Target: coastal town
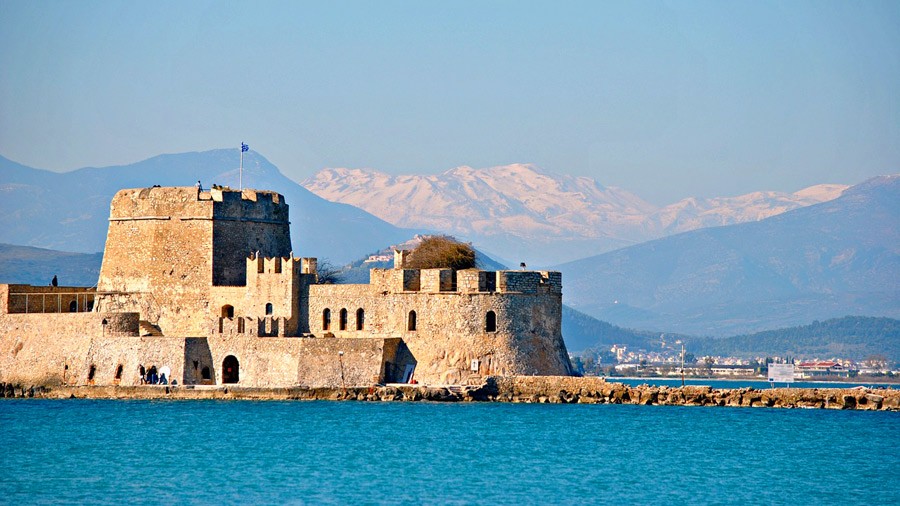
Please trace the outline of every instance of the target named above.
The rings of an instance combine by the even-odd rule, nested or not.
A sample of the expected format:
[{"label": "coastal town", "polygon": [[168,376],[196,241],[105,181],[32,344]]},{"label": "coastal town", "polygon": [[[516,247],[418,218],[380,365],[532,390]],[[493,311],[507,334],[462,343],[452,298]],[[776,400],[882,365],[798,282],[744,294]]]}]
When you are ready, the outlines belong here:
[{"label": "coastal town", "polygon": [[682,349],[679,342],[667,345],[664,341],[660,350],[649,351],[616,344],[607,349],[596,348],[569,355],[574,368],[578,373],[589,376],[624,377],[679,377],[683,376],[695,378],[723,378],[766,379],[769,364],[793,364],[794,380],[818,380],[837,381],[853,379],[864,379],[876,382],[889,382],[900,381],[900,366],[891,363],[886,357],[875,355],[860,361],[844,357],[802,358],[783,356],[736,357],[732,356],[698,356]]}]

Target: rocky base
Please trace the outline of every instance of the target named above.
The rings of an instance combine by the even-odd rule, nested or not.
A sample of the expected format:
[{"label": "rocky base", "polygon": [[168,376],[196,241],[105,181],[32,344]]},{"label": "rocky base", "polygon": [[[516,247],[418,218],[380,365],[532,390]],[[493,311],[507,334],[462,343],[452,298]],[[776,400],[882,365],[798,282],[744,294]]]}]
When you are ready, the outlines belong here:
[{"label": "rocky base", "polygon": [[629,386],[593,377],[487,377],[480,386],[443,386],[393,385],[383,386],[312,388],[297,387],[279,388],[246,388],[235,385],[221,386],[147,386],[129,387],[107,386],[24,386],[0,383],[0,397],[60,399],[65,398],[115,399],[148,399],[325,400],[388,401],[480,402],[616,404],[799,408],[879,410],[900,411],[900,389],[872,390],[859,387],[850,389],[783,388],[762,390],[753,388],[719,389],[703,386],[670,387],[660,386]]}]

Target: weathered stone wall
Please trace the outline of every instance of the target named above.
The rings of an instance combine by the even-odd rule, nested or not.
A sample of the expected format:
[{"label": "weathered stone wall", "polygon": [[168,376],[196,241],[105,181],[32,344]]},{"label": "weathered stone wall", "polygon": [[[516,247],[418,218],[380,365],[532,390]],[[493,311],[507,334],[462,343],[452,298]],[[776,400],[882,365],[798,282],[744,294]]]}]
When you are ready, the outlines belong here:
[{"label": "weathered stone wall", "polygon": [[287,206],[277,193],[245,190],[243,199],[240,192],[217,190],[200,193],[194,187],[123,189],[112,200],[108,234],[98,287],[98,306],[101,311],[128,311],[141,313],[141,318],[157,325],[167,335],[206,335],[210,316],[216,315],[220,308],[210,306],[210,293],[213,285],[244,285],[246,272],[246,259],[249,253],[259,251],[262,256],[290,256],[291,248]]},{"label": "weathered stone wall", "polygon": [[26,382],[39,384],[86,381],[90,365],[95,365],[99,374],[104,366],[112,372],[118,363],[97,362],[120,352],[120,347],[139,339],[138,334],[138,315],[134,313],[65,313],[61,314],[26,314],[0,315],[0,380]]},{"label": "weathered stone wall", "polygon": [[10,284],[8,285],[0,285],[0,313],[48,313],[85,312],[93,309],[95,294],[95,289],[83,287],[49,286],[37,286],[18,284]]},{"label": "weathered stone wall", "polygon": [[212,254],[213,284],[221,286],[236,286],[244,284],[247,270],[246,258],[257,251],[261,257],[290,257],[292,252],[289,224],[288,206],[278,193],[247,190],[243,192],[213,190],[213,223]]},{"label": "weathered stone wall", "polygon": [[[371,285],[313,285],[309,287],[310,332],[318,336],[330,332],[338,338],[359,337],[401,337],[417,363],[415,378],[422,383],[437,384],[463,384],[471,376],[494,374],[571,374],[571,368],[561,333],[561,302],[558,296],[546,293],[468,293],[446,292],[438,293],[410,292],[392,293],[378,290],[379,284]],[[486,331],[486,317],[490,310],[496,315],[496,331]],[[346,308],[348,316],[346,330],[340,329],[340,311]],[[364,313],[363,330],[357,330],[357,311],[360,307]],[[323,325],[323,312],[330,309],[331,325],[327,330]],[[416,329],[409,329],[410,311],[416,311]]]},{"label": "weathered stone wall", "polygon": [[[253,387],[368,385],[382,381],[387,362],[398,363],[399,339],[260,338],[246,335],[224,334],[210,338],[200,337],[138,336],[138,314],[75,313],[71,314],[42,314],[0,315],[0,382],[35,385],[138,385],[140,380],[138,373],[139,366],[171,369],[169,380],[177,380],[181,385],[223,383],[222,366],[226,357],[233,356],[239,361],[239,385]],[[203,380],[203,368],[208,368],[210,381]],[[115,378],[121,365],[121,378]]]}]

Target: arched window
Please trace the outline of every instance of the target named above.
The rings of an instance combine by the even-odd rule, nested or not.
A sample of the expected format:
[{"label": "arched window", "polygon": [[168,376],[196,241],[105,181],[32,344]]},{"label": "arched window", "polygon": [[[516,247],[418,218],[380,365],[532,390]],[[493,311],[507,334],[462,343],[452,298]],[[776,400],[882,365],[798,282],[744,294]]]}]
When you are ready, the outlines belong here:
[{"label": "arched window", "polygon": [[339,329],[341,330],[345,330],[347,329],[347,325],[348,313],[345,307],[340,310],[339,317]]},{"label": "arched window", "polygon": [[327,308],[323,310],[322,319],[322,328],[326,331],[330,330],[331,318],[331,314],[330,309]]},{"label": "arched window", "polygon": [[496,332],[496,313],[493,311],[487,311],[485,319],[485,332]]},{"label": "arched window", "polygon": [[360,307],[356,312],[356,330],[363,330],[364,326],[364,310]]},{"label": "arched window", "polygon": [[265,312],[267,316],[271,316],[273,313],[273,305],[270,301],[269,303],[266,303],[265,310]]},{"label": "arched window", "polygon": [[408,331],[416,331],[417,327],[417,315],[415,311],[414,310],[409,312],[408,317]]},{"label": "arched window", "polygon": [[74,300],[70,302],[69,307],[69,312],[77,312],[77,302]]},{"label": "arched window", "polygon": [[122,364],[119,364],[116,369],[115,375],[115,379],[118,380],[122,379],[123,369],[124,369]]},{"label": "arched window", "polygon": [[88,379],[87,377],[89,383],[93,383],[95,374],[96,372],[96,366],[92,364],[91,364],[89,368],[88,377]]},{"label": "arched window", "polygon": [[204,380],[210,380],[211,378],[211,373],[209,367],[205,366],[204,366],[201,371],[201,379]]},{"label": "arched window", "polygon": [[227,305],[227,304],[222,306],[221,311],[221,317],[224,318],[233,318],[234,316],[234,309],[232,305]]}]

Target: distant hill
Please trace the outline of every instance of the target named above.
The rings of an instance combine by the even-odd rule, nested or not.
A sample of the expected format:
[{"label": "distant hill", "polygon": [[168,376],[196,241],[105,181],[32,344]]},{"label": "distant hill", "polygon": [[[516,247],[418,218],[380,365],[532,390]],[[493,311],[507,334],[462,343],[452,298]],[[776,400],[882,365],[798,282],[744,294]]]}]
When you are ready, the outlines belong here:
[{"label": "distant hill", "polygon": [[892,362],[900,363],[900,320],[887,318],[857,317],[848,316],[796,327],[768,331],[719,339],[705,338],[685,338],[686,344],[695,355],[743,356],[747,357],[770,356],[789,356],[809,358],[823,358],[839,357],[861,360],[874,355],[882,355]]},{"label": "distant hill", "polygon": [[796,208],[834,199],[847,187],[843,185],[818,185],[794,193],[756,192],[740,196],[705,199],[689,198],[664,207],[658,207],[621,188],[605,186],[590,178],[553,174],[527,163],[480,169],[462,166],[434,175],[391,175],[369,169],[324,169],[302,183],[306,188],[327,199],[357,206],[397,226],[422,228],[449,233],[470,241],[515,264],[521,261],[536,265],[550,265],[572,260],[688,230],[759,220]]},{"label": "distant hill", "polygon": [[692,231],[558,266],[563,273],[566,302],[582,312],[623,327],[653,329],[697,335],[723,336],[791,326],[853,314],[897,318],[900,311],[900,176],[877,177],[851,188],[835,200],[790,211],[761,221]]},{"label": "distant hill", "polygon": [[563,305],[562,318],[562,331],[569,353],[579,353],[589,349],[596,349],[607,350],[613,345],[623,345],[633,350],[643,350],[650,351],[659,349],[663,341],[671,343],[678,339],[687,337],[668,333],[664,333],[623,328],[595,318],[585,314],[566,305]]},{"label": "distant hill", "polygon": [[[162,155],[130,165],[99,168],[86,168],[64,173],[57,173],[31,168],[0,157],[0,242],[87,253],[102,251],[105,243],[110,202],[115,192],[123,188],[147,187],[157,184],[167,186],[193,186],[199,178],[206,188],[215,183],[238,188],[238,150],[214,150],[201,152]],[[286,177],[260,154],[250,151],[244,155],[244,185],[249,188],[268,189],[282,193],[290,206],[292,238],[296,255],[327,258],[339,263],[348,262],[387,243],[403,241],[415,232],[400,229],[352,206],[330,202],[315,195]]]},{"label": "distant hill", "polygon": [[58,278],[59,284],[65,286],[95,286],[98,280],[102,257],[101,253],[88,254],[64,252],[32,247],[0,244],[0,283],[13,284],[47,285],[55,274]]}]

